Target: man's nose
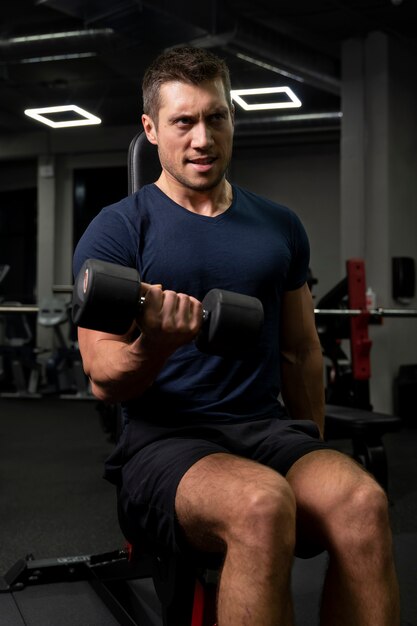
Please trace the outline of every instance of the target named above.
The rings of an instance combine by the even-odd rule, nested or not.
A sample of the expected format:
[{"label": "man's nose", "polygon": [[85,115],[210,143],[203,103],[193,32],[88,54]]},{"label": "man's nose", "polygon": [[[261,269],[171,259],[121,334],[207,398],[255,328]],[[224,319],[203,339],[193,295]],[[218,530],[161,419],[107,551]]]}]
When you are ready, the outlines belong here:
[{"label": "man's nose", "polygon": [[207,124],[203,122],[199,122],[199,123],[195,125],[193,129],[192,144],[192,148],[204,148],[210,145],[213,141],[211,132]]}]

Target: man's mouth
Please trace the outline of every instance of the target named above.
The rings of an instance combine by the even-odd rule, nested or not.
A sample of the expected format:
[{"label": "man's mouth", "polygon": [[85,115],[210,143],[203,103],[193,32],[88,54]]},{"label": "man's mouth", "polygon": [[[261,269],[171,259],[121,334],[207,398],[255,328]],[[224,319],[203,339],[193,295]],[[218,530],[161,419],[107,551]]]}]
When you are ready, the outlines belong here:
[{"label": "man's mouth", "polygon": [[195,171],[201,173],[209,172],[211,170],[214,163],[217,159],[213,156],[207,156],[203,157],[199,157],[187,159],[187,163],[192,166]]},{"label": "man's mouth", "polygon": [[188,162],[198,166],[199,165],[211,165],[216,159],[216,157],[212,156],[207,156],[205,157],[199,157],[188,159],[187,160]]}]

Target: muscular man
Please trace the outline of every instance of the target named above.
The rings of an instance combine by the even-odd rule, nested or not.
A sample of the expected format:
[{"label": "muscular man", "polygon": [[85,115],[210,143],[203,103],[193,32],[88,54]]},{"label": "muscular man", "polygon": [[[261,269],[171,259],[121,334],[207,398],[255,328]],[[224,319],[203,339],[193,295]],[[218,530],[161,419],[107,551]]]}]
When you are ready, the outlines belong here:
[{"label": "muscular man", "polygon": [[[222,551],[225,556],[219,584],[218,626],[290,626],[294,623],[290,587],[290,573],[295,549],[318,547],[329,552],[329,564],[322,597],[321,624],[329,626],[399,626],[399,603],[386,496],[377,483],[350,458],[330,449],[322,439],[324,412],[321,351],[315,328],[312,300],[306,283],[309,255],[308,239],[299,220],[291,210],[229,183],[225,175],[232,153],[233,117],[228,69],[222,61],[207,51],[181,47],[162,54],[149,68],[143,82],[144,113],[141,119],[149,142],[157,145],[162,168],[159,180],[120,202],[105,209],[94,219],[77,247],[73,268],[77,274],[85,258],[97,258],[137,268],[144,282],[145,302],[138,320],[124,337],[79,328],[79,342],[84,364],[95,395],[103,401],[121,402],[127,423],[120,442],[106,466],[107,477],[119,486],[122,529],[131,541],[145,540],[161,550]],[[192,341],[198,331],[202,315],[201,298],[213,286],[260,297],[265,310],[265,322],[257,351],[247,359],[224,358],[200,353]],[[281,392],[286,412],[278,399]]]}]

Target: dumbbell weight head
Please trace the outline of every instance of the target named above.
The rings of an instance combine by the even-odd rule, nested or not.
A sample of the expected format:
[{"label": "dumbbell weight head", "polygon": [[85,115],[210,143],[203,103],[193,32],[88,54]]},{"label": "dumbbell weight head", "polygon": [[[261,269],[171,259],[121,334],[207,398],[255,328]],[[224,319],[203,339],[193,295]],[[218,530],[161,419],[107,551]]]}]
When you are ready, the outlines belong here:
[{"label": "dumbbell weight head", "polygon": [[135,269],[95,259],[86,259],[76,279],[73,290],[72,309],[72,318],[74,323],[81,327],[119,335],[126,334],[137,316],[140,300],[141,283],[139,273]]},{"label": "dumbbell weight head", "polygon": [[264,315],[262,303],[257,298],[234,292],[218,289],[212,289],[207,293],[202,302],[205,319],[196,340],[196,346],[202,351],[207,353],[235,358],[244,358],[252,356],[257,345],[264,319]]}]

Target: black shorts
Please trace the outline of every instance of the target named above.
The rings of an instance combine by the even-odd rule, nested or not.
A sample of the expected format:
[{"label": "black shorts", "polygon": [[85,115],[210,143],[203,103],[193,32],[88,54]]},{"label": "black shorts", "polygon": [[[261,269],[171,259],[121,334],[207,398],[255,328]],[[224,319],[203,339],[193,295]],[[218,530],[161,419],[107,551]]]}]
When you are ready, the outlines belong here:
[{"label": "black shorts", "polygon": [[[319,439],[318,427],[311,421],[272,418],[240,423],[222,423],[208,426],[180,427],[164,436],[159,433],[158,438],[146,445],[123,466],[121,483],[119,491],[119,519],[122,531],[131,543],[142,544],[160,551],[183,552],[185,547],[181,535],[175,513],[175,497],[180,480],[190,467],[203,457],[215,453],[229,453],[254,460],[275,470],[285,476],[293,463],[309,452],[328,448],[327,444]],[[127,427],[134,429],[134,422]]]}]

